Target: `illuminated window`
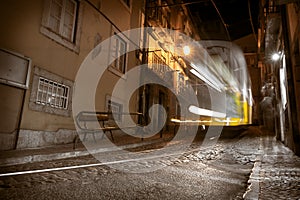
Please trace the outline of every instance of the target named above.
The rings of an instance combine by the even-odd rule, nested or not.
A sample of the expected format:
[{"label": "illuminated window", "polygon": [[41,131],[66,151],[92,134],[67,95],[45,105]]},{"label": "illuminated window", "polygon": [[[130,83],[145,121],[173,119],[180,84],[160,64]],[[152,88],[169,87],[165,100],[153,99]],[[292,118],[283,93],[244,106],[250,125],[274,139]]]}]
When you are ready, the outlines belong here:
[{"label": "illuminated window", "polygon": [[36,103],[60,109],[67,109],[68,107],[69,90],[70,90],[68,86],[61,84],[57,82],[46,79],[47,78],[40,77],[39,79],[36,99]]}]

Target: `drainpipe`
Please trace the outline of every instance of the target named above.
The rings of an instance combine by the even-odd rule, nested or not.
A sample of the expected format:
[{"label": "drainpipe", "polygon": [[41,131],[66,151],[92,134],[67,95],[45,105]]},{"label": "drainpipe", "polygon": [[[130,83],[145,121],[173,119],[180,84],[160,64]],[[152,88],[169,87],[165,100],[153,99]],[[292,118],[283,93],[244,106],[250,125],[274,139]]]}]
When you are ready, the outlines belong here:
[{"label": "drainpipe", "polygon": [[17,149],[17,147],[20,131],[21,127],[21,123],[23,114],[23,110],[25,102],[26,92],[28,90],[24,89],[23,90],[23,94],[20,112],[20,117],[18,121],[18,124],[16,133],[16,137],[14,147],[14,149]]},{"label": "drainpipe", "polygon": [[[148,63],[148,58],[147,60],[148,55],[147,50],[149,48],[146,48],[147,44],[147,36],[148,18],[148,14],[147,10],[149,6],[149,0],[145,0],[144,17],[144,24],[143,37],[143,41],[142,58],[142,65],[144,65]],[[144,115],[146,114],[146,85],[143,85],[142,91],[142,110],[143,118],[145,121],[141,124],[146,123],[147,125],[148,121],[148,116]],[[142,76],[139,78],[143,79],[145,78],[142,73]],[[143,81],[142,79],[141,81]]]}]

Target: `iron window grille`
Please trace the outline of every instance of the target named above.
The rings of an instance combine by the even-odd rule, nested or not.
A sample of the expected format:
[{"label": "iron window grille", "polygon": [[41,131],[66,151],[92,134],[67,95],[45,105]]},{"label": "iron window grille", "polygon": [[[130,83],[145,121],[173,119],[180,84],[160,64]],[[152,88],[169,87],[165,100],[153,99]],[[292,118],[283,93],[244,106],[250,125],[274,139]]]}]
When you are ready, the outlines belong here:
[{"label": "iron window grille", "polygon": [[38,86],[36,103],[39,104],[49,106],[60,109],[67,109],[68,107],[69,90],[70,90],[69,86],[41,77],[39,79]]}]

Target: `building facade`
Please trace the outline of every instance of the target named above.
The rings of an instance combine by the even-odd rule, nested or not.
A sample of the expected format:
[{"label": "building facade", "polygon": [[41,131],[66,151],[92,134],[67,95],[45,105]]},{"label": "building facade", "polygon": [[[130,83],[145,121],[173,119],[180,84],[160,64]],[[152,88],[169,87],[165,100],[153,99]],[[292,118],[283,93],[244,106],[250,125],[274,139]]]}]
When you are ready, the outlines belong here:
[{"label": "building facade", "polygon": [[[162,119],[166,118],[166,125],[161,129],[160,134],[166,131],[171,131],[174,126],[171,119],[180,119],[180,108],[179,103],[176,99],[176,95],[180,95],[183,90],[187,89],[187,75],[185,70],[186,66],[186,62],[184,60],[175,49],[183,49],[186,43],[185,38],[191,38],[195,40],[200,40],[199,36],[195,28],[192,23],[188,9],[181,2],[174,0],[146,0],[145,24],[144,22],[145,27],[151,27],[151,34],[148,30],[145,40],[147,47],[151,47],[144,54],[144,58],[142,59],[142,63],[148,63],[148,67],[156,74],[158,79],[168,82],[169,88],[174,88],[173,92],[169,89],[165,87],[153,84],[148,84],[143,87],[140,92],[141,96],[140,99],[144,98],[145,100],[140,106],[140,111],[145,113],[146,124],[150,122],[149,116],[155,127],[159,127]],[[154,111],[149,115],[148,111],[153,104],[159,104],[163,106],[166,112],[165,114],[159,110]]]},{"label": "building facade", "polygon": [[300,23],[299,24],[300,12],[300,2],[296,0],[280,1],[268,0],[270,1],[260,1],[260,16],[261,20],[260,25],[258,46],[260,47],[259,51],[262,55],[260,61],[263,68],[262,79],[263,83],[263,87],[268,94],[272,98],[273,120],[273,125],[272,130],[275,131],[277,139],[281,141],[298,155],[300,154],[300,142],[299,116],[300,110],[299,93],[299,77],[300,73],[299,68]]},{"label": "building facade", "polygon": [[[140,50],[126,53],[132,42],[118,33],[135,28],[146,27],[150,26],[156,29],[164,29],[177,30],[194,38],[198,39],[194,31],[187,11],[183,5],[169,7],[168,5],[179,3],[175,1],[166,1],[114,0],[110,1],[98,0],[41,0],[19,1],[2,1],[0,18],[1,26],[5,27],[5,31],[1,31],[0,44],[1,51],[0,96],[1,115],[0,130],[0,150],[33,148],[47,146],[72,143],[77,133],[72,114],[72,100],[77,72],[87,56],[97,56],[101,50],[97,45],[109,38],[116,35],[110,42],[111,48],[110,59],[115,60],[108,67],[98,84],[95,96],[96,109],[100,111],[114,110],[122,113],[124,99],[112,100],[112,93],[114,86],[123,75],[135,66],[144,63],[158,63],[166,66],[163,70],[157,69],[157,74],[171,73],[173,78],[171,84],[176,86],[179,90],[184,88],[184,82],[183,61],[174,57],[160,46],[153,52]],[[130,111],[140,111],[145,113],[152,104],[159,103],[165,107],[168,112],[169,118],[177,113],[174,102],[174,98],[165,88],[152,86],[145,86],[131,98]],[[144,39],[148,45],[156,40],[151,36],[144,38],[142,33],[139,40],[143,43]],[[160,114],[156,112],[154,117],[157,121],[153,124],[159,125]],[[170,38],[167,32],[163,32]]]},{"label": "building facade", "polygon": [[[144,1],[111,0],[113,1],[93,0],[31,0],[29,1],[5,1],[1,3],[1,26],[6,28],[1,31],[0,43],[1,51],[1,81],[0,85],[1,103],[0,150],[31,148],[60,144],[71,143],[75,136],[76,132],[72,115],[72,94],[77,71],[87,55],[92,51],[96,56],[98,52],[94,48],[104,40],[117,33],[134,28],[140,27],[142,14],[144,9]],[[101,80],[106,83],[96,95],[97,101],[97,109],[106,110],[113,104],[117,109],[121,107],[121,102],[111,102],[110,97],[113,84],[137,62],[136,55],[129,54],[110,65],[106,74]],[[114,57],[123,52],[127,45],[124,39],[120,37],[111,42]]]}]

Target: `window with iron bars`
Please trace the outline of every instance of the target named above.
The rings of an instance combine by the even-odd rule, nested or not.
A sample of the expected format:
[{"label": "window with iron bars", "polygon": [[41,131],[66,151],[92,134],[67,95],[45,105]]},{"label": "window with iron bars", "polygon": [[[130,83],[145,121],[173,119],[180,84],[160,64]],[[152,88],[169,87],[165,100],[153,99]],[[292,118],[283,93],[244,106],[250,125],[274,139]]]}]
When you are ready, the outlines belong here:
[{"label": "window with iron bars", "polygon": [[68,107],[69,90],[70,90],[69,86],[41,77],[39,78],[36,102],[38,104],[49,106],[60,109],[67,109]]}]

